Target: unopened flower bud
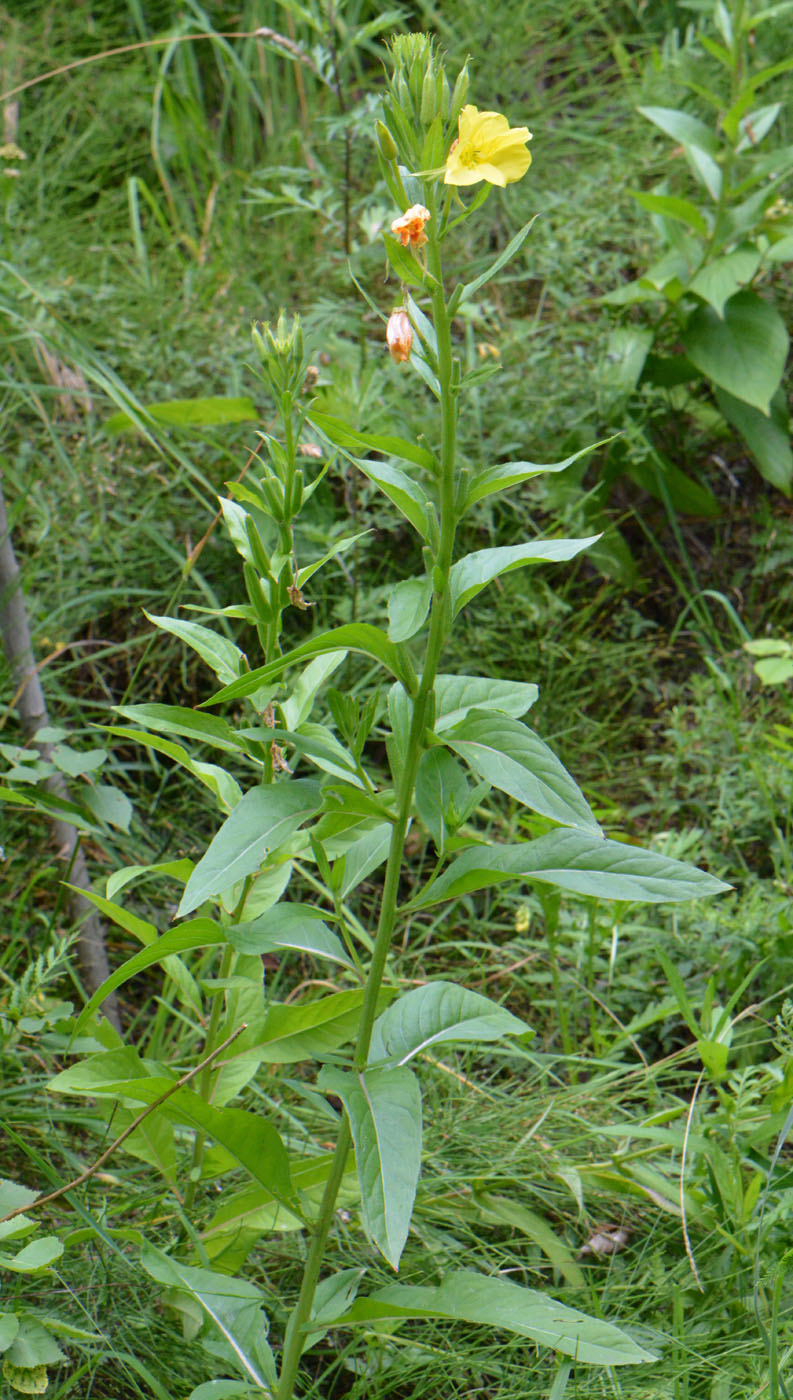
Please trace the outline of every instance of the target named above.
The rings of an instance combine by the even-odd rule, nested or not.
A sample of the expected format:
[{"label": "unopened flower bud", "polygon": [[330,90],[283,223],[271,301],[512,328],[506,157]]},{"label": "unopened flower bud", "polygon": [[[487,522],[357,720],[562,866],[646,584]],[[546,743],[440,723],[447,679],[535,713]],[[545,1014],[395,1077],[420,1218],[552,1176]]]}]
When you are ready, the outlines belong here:
[{"label": "unopened flower bud", "polygon": [[381,154],[385,160],[392,161],[396,159],[398,154],[397,146],[391,133],[383,121],[379,120],[376,124],[376,134],[378,146]]},{"label": "unopened flower bud", "polygon": [[390,354],[393,360],[398,363],[404,363],[409,359],[413,340],[413,332],[407,312],[403,308],[392,310],[386,329],[386,338]]}]

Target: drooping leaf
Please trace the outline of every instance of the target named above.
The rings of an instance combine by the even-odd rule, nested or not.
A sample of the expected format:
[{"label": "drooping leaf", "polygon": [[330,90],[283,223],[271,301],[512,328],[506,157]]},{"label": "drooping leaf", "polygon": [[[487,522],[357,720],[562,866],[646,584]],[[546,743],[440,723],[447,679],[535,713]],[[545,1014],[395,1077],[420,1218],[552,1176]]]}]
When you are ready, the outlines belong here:
[{"label": "drooping leaf", "polygon": [[768,417],[757,408],[734,397],[725,390],[717,387],[715,393],[719,410],[727,420],[741,435],[752,453],[762,476],[785,495],[790,496],[793,483],[793,450],[791,446],[790,422],[784,389],[780,388],[771,400]]},{"label": "drooping leaf", "polygon": [[357,452],[375,452],[397,457],[414,463],[430,471],[435,469],[435,458],[429,450],[396,435],[363,433],[351,428],[341,420],[329,414],[313,411],[309,415],[310,421],[336,445]]},{"label": "drooping leaf", "polygon": [[527,1035],[531,1028],[504,1008],[485,997],[452,983],[436,981],[414,989],[400,996],[378,1018],[374,1025],[369,1054],[369,1065],[386,1060],[402,1065],[414,1056],[442,1043],[484,1043],[498,1040],[508,1035]]},{"label": "drooping leaf", "polygon": [[457,561],[451,568],[450,585],[453,611],[455,615],[491,581],[499,575],[530,564],[568,561],[600,539],[597,535],[580,539],[535,540],[521,545],[487,549],[472,553]]},{"label": "drooping leaf", "polygon": [[418,1082],[412,1072],[404,1068],[367,1070],[360,1074],[327,1067],[321,1072],[318,1082],[320,1088],[341,1098],[350,1123],[362,1196],[363,1219],[368,1236],[396,1271],[407,1238],[421,1163],[421,1098]]},{"label": "drooping leaf", "polygon": [[433,884],[411,901],[411,908],[420,908],[513,879],[546,883],[577,894],[599,898],[643,902],[677,901],[716,894],[732,888],[728,884],[686,863],[637,847],[567,828],[558,829],[525,844],[474,848],[457,857]]},{"label": "drooping leaf", "polygon": [[526,724],[503,716],[495,716],[483,710],[471,711],[458,725],[442,734],[444,743],[467,762],[474,772],[531,809],[563,825],[599,833],[600,827],[580,789],[552,751]]},{"label": "drooping leaf", "polygon": [[415,787],[415,801],[417,813],[432,837],[439,852],[443,853],[447,828],[453,831],[461,822],[470,794],[470,789],[463,770],[452,754],[440,747],[434,747],[423,754],[419,764]]},{"label": "drooping leaf", "polygon": [[464,1321],[529,1337],[537,1344],[572,1356],[580,1363],[608,1366],[649,1362],[657,1359],[615,1325],[559,1303],[544,1293],[523,1287],[506,1279],[476,1274],[468,1271],[456,1271],[446,1276],[438,1287],[390,1285],[367,1298],[358,1300],[336,1323],[345,1324],[391,1318],[446,1318],[452,1321]]},{"label": "drooping leaf", "polygon": [[429,532],[429,521],[433,508],[422,486],[411,477],[389,462],[352,457],[351,459],[360,471],[386,495],[422,538],[426,540]]},{"label": "drooping leaf", "polygon": [[112,973],[92,996],[81,1012],[75,1023],[74,1034],[79,1035],[97,1009],[111,992],[141,972],[173,955],[198,948],[221,945],[226,943],[226,930],[209,918],[193,919],[159,936]]},{"label": "drooping leaf", "polygon": [[226,683],[236,678],[240,673],[244,653],[229,638],[203,625],[186,620],[155,615],[144,611],[146,616],[159,629],[174,635],[191,647],[210,667],[221,682]]},{"label": "drooping leaf", "polygon": [[390,642],[382,630],[370,624],[357,623],[343,625],[306,642],[268,664],[248,673],[225,687],[203,703],[207,705],[251,695],[263,685],[275,680],[290,667],[312,657],[339,650],[361,652],[381,662],[397,679],[410,688],[411,682],[402,656],[396,645]]},{"label": "drooping leaf", "polygon": [[297,779],[258,787],[248,791],[217,833],[188,880],[177,913],[180,918],[191,912],[207,899],[219,894],[258,869],[267,853],[282,843],[306,820],[317,811],[321,803],[321,791],[318,783],[308,779]]},{"label": "drooping leaf", "polygon": [[688,357],[703,374],[738,400],[753,405],[768,417],[771,401],[783,376],[789,341],[787,331],[778,310],[752,291],[741,291],[725,303],[722,320],[710,306],[700,307],[693,312],[684,330],[683,341]]},{"label": "drooping leaf", "polygon": [[116,707],[116,712],[126,718],[158,732],[178,734],[210,745],[230,753],[237,753],[242,746],[233,729],[220,717],[204,714],[186,707],[156,704],[139,704]]},{"label": "drooping leaf", "polygon": [[633,190],[629,192],[645,210],[684,223],[696,233],[704,237],[708,235],[708,226],[700,210],[689,200],[675,196]]},{"label": "drooping leaf", "polygon": [[125,726],[114,725],[107,727],[106,733],[115,737],[128,739],[152,751],[171,758],[211,791],[224,811],[229,812],[237,805],[243,794],[234,776],[221,766],[196,759],[180,744],[163,736]]},{"label": "drooping leaf", "polygon": [[408,578],[398,583],[390,594],[388,602],[389,626],[388,633],[390,640],[395,643],[407,641],[419,631],[426,620],[432,598],[432,580],[426,576],[419,578]]}]

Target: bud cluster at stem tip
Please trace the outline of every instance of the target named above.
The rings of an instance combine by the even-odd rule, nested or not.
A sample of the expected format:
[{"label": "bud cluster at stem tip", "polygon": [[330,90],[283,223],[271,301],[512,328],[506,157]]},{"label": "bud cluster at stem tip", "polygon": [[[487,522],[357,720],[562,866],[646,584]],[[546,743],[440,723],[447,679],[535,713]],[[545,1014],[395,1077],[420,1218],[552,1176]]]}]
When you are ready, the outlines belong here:
[{"label": "bud cluster at stem tip", "polygon": [[395,37],[390,47],[393,69],[383,110],[383,120],[377,124],[378,147],[383,161],[399,163],[412,173],[441,164],[468,92],[467,63],[462,70],[451,90],[443,61],[432,37],[419,32]]},{"label": "bud cluster at stem tip", "polygon": [[268,321],[252,327],[252,338],[260,359],[265,376],[275,397],[279,398],[285,391],[297,397],[305,381],[308,364],[305,353],[303,332],[300,317],[295,315],[290,325],[283,310],[274,328]]}]

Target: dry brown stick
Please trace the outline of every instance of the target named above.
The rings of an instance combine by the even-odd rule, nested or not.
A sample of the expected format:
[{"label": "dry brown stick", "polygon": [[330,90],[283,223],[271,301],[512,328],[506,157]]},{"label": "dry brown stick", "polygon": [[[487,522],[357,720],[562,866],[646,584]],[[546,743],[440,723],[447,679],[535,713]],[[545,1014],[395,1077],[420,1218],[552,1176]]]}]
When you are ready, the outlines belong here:
[{"label": "dry brown stick", "polygon": [[[12,677],[21,725],[26,736],[31,739],[38,729],[48,725],[49,717],[34,655],[19,567],[13,547],[3,491],[0,482],[0,637]],[[82,976],[90,993],[95,992],[110,974],[103,925],[91,903],[82,892],[91,890],[91,881],[77,829],[64,817],[52,817],[52,823],[58,858],[66,869],[71,884],[78,887],[67,896],[71,917],[78,926],[77,956]],[[61,800],[69,800],[68,786],[62,773],[55,771],[44,782],[45,789]],[[112,993],[103,1003],[104,1012],[115,1027],[120,1030],[120,1017],[116,996]],[[41,742],[37,747],[44,762],[49,758],[52,746]]]},{"label": "dry brown stick", "polygon": [[151,1113],[205,1068],[247,1029],[247,1023],[242,1023],[238,1028],[197,1065],[187,1072],[152,1103],[145,1108],[133,1121],[110,1145],[91,1166],[69,1182],[45,1196],[38,1198],[29,1205],[19,1207],[0,1218],[0,1224],[49,1204],[82,1184],[98,1171],[114,1152]]},{"label": "dry brown stick", "polygon": [[297,43],[267,26],[261,26],[252,31],[238,32],[215,31],[166,36],[136,42],[112,48],[90,55],[55,68],[17,85],[0,95],[0,103],[4,103],[24,91],[55,77],[61,76],[85,65],[108,58],[153,47],[203,40],[261,38],[274,44],[316,73],[316,65]]}]

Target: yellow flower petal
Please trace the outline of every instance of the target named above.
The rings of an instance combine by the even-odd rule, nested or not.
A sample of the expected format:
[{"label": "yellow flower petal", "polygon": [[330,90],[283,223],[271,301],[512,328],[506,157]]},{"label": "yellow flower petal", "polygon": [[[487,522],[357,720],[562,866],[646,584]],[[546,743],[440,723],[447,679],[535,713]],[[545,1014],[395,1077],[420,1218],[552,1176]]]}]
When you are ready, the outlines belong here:
[{"label": "yellow flower petal", "polygon": [[463,109],[458,120],[458,138],[453,144],[446,161],[444,179],[445,184],[468,186],[484,180],[502,186],[520,179],[528,169],[532,159],[525,145],[532,136],[526,127],[510,128],[507,117],[497,112],[481,112],[469,103]]}]

